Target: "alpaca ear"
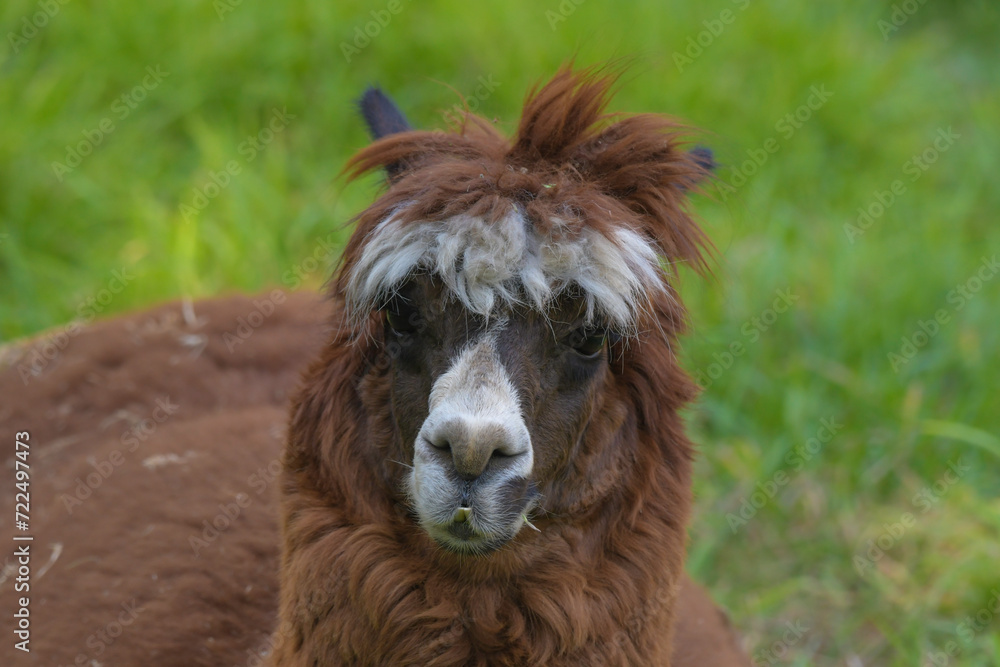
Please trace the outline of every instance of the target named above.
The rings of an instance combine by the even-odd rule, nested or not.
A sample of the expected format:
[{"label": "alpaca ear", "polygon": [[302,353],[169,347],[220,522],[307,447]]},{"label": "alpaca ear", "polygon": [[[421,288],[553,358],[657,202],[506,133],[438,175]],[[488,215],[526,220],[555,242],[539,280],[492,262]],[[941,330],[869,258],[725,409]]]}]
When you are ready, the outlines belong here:
[{"label": "alpaca ear", "polygon": [[[714,154],[710,148],[698,145],[691,149],[688,153],[694,160],[698,167],[702,169],[705,173],[706,178],[715,171],[718,165],[714,158]],[[682,187],[682,191],[688,189]]]},{"label": "alpaca ear", "polygon": [[373,141],[391,134],[408,131],[412,129],[403,114],[394,102],[377,86],[371,86],[363,94],[359,100],[358,105]]},{"label": "alpaca ear", "polygon": [[[408,131],[412,129],[402,112],[392,100],[377,86],[371,86],[363,94],[358,102],[358,106],[372,139],[377,140],[392,134]],[[396,176],[403,168],[402,163],[393,163],[385,166],[389,178]]]},{"label": "alpaca ear", "polygon": [[689,151],[689,152],[692,157],[694,157],[699,166],[708,171],[715,171],[717,164],[714,158],[714,154],[710,148],[703,146],[696,146]]}]

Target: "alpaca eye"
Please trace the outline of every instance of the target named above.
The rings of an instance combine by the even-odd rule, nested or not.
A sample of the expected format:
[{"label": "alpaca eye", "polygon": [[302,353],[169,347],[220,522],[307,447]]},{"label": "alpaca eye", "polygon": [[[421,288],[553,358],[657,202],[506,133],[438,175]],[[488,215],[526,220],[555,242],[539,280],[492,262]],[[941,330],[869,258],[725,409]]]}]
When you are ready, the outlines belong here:
[{"label": "alpaca eye", "polygon": [[601,329],[584,328],[574,333],[570,339],[570,344],[577,353],[586,358],[593,358],[599,355],[603,349],[607,340],[607,332]]},{"label": "alpaca eye", "polygon": [[401,298],[396,297],[387,304],[384,310],[387,325],[396,333],[415,333],[418,327],[420,318],[418,310],[413,304],[408,303]]}]

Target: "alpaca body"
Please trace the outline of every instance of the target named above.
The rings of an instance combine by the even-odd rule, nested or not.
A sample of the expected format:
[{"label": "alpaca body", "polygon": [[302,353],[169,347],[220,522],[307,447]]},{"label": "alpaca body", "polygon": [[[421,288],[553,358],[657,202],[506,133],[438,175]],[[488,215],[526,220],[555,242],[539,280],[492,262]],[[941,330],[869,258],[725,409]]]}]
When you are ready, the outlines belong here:
[{"label": "alpaca body", "polygon": [[[194,303],[192,320],[178,302],[87,327],[38,375],[23,383],[18,368],[31,361],[33,345],[6,348],[1,358],[0,393],[5,399],[0,425],[4,432],[30,431],[32,509],[31,653],[16,651],[10,641],[0,644],[0,663],[54,666],[105,665],[176,667],[206,666],[259,667],[274,648],[278,601],[278,473],[287,419],[287,403],[302,368],[319,353],[324,337],[323,301],[314,294],[290,294],[243,343],[231,345],[239,323],[273,295],[237,297]],[[702,591],[684,578],[676,601],[675,666],[740,665],[734,633]],[[0,607],[14,610],[18,595],[9,557],[0,584]],[[98,484],[87,486],[88,477],[108,461],[114,470]],[[0,494],[0,516],[13,516],[13,494]],[[157,402],[178,407],[162,421],[156,421]],[[205,522],[224,526],[235,505],[239,512],[226,529],[206,532]],[[0,617],[0,632],[12,638],[13,617]],[[12,467],[13,447],[5,455],[6,468]],[[91,494],[83,497],[77,478]]]}]

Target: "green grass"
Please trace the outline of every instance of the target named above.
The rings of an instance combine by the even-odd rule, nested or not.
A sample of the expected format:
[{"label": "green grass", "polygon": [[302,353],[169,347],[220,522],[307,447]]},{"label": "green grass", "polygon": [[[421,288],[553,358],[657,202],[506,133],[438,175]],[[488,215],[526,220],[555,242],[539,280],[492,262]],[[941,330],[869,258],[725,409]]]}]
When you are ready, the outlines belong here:
[{"label": "green grass", "polygon": [[[964,632],[958,625],[984,608],[1000,585],[1000,398],[1000,278],[987,279],[969,299],[951,293],[999,250],[1000,80],[996,3],[928,1],[884,40],[877,21],[891,18],[893,2],[806,3],[789,0],[611,4],[588,0],[552,26],[545,12],[559,12],[560,2],[514,2],[488,10],[464,1],[409,3],[348,64],[340,46],[388,3],[244,0],[221,19],[209,1],[67,3],[14,54],[9,36],[0,47],[0,292],[0,337],[19,338],[98,311],[91,303],[123,267],[132,278],[99,312],[103,316],[182,295],[197,297],[275,285],[319,287],[327,272],[303,261],[346,238],[345,224],[377,191],[374,179],[346,188],[336,178],[347,156],[367,142],[352,102],[367,83],[381,81],[418,125],[438,127],[459,93],[474,97],[481,76],[498,83],[479,108],[512,128],[525,90],[574,55],[580,64],[632,57],[615,108],[631,111],[666,111],[704,128],[722,163],[720,182],[732,184],[749,151],[776,147],[742,186],[696,203],[721,256],[714,280],[684,275],[683,288],[694,322],[683,353],[687,367],[712,381],[689,420],[702,449],[689,567],[731,611],[761,665],[923,665],[953,640],[962,652],[948,664],[1000,665],[1000,617]],[[843,228],[898,178],[906,188],[853,244]],[[52,166],[107,118],[115,126],[78,166],[59,180]],[[680,72],[673,56],[727,8],[733,20]],[[889,359],[940,309],[948,319],[896,373]],[[960,135],[916,181],[906,164],[949,128]],[[195,215],[180,212],[233,159],[241,171]],[[834,93],[791,135],[776,123],[808,101],[813,85]],[[239,146],[268,123],[277,108],[293,115],[252,159]],[[0,9],[3,32],[19,33],[39,5],[13,0]],[[167,73],[125,116],[118,99],[158,65]],[[743,502],[771,480],[778,489],[743,525],[734,523]],[[790,290],[795,303],[770,317],[777,290]],[[830,417],[839,425],[829,442],[810,441]],[[886,549],[879,561],[858,561],[879,537]],[[782,647],[786,621],[809,629]],[[728,362],[724,354],[736,341],[744,352]],[[947,478],[949,461],[969,469]],[[914,497],[937,482],[940,494]]]}]

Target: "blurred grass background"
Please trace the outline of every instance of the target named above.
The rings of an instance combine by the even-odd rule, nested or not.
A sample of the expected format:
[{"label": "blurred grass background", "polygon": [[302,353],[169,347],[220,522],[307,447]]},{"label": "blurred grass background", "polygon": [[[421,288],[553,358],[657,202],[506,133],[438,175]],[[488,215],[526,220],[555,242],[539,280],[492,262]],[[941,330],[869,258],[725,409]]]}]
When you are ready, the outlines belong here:
[{"label": "blurred grass background", "polygon": [[[685,363],[707,388],[689,420],[702,449],[689,568],[730,611],[758,665],[1000,665],[1000,558],[1000,326],[1000,281],[987,260],[999,253],[1000,89],[997,3],[945,1],[805,3],[788,0],[709,0],[705,2],[512,2],[489,8],[455,0],[420,3],[234,0],[157,2],[13,0],[0,7],[5,42],[0,48],[0,338],[17,339],[78,318],[101,317],[179,296],[197,297],[269,286],[319,288],[347,232],[343,225],[377,192],[374,178],[346,189],[336,178],[347,157],[367,141],[352,104],[367,83],[379,82],[400,102],[415,125],[440,128],[460,96],[513,130],[525,91],[573,56],[582,65],[631,56],[615,110],[668,112],[709,130],[703,140],[718,152],[721,188],[695,204],[721,254],[714,280],[683,277],[693,325],[684,347]],[[859,236],[858,211],[885,200],[897,178],[905,188]],[[210,185],[232,160],[240,169],[222,189]],[[104,304],[115,273],[124,269],[126,284]],[[271,137],[261,133],[278,111],[288,114]],[[767,145],[773,148],[763,165],[743,164]],[[772,311],[778,290],[790,296],[790,308]],[[948,317],[936,330],[928,324],[940,310]],[[941,131],[957,133],[950,144],[935,141]],[[832,93],[822,104],[813,89]]]}]

